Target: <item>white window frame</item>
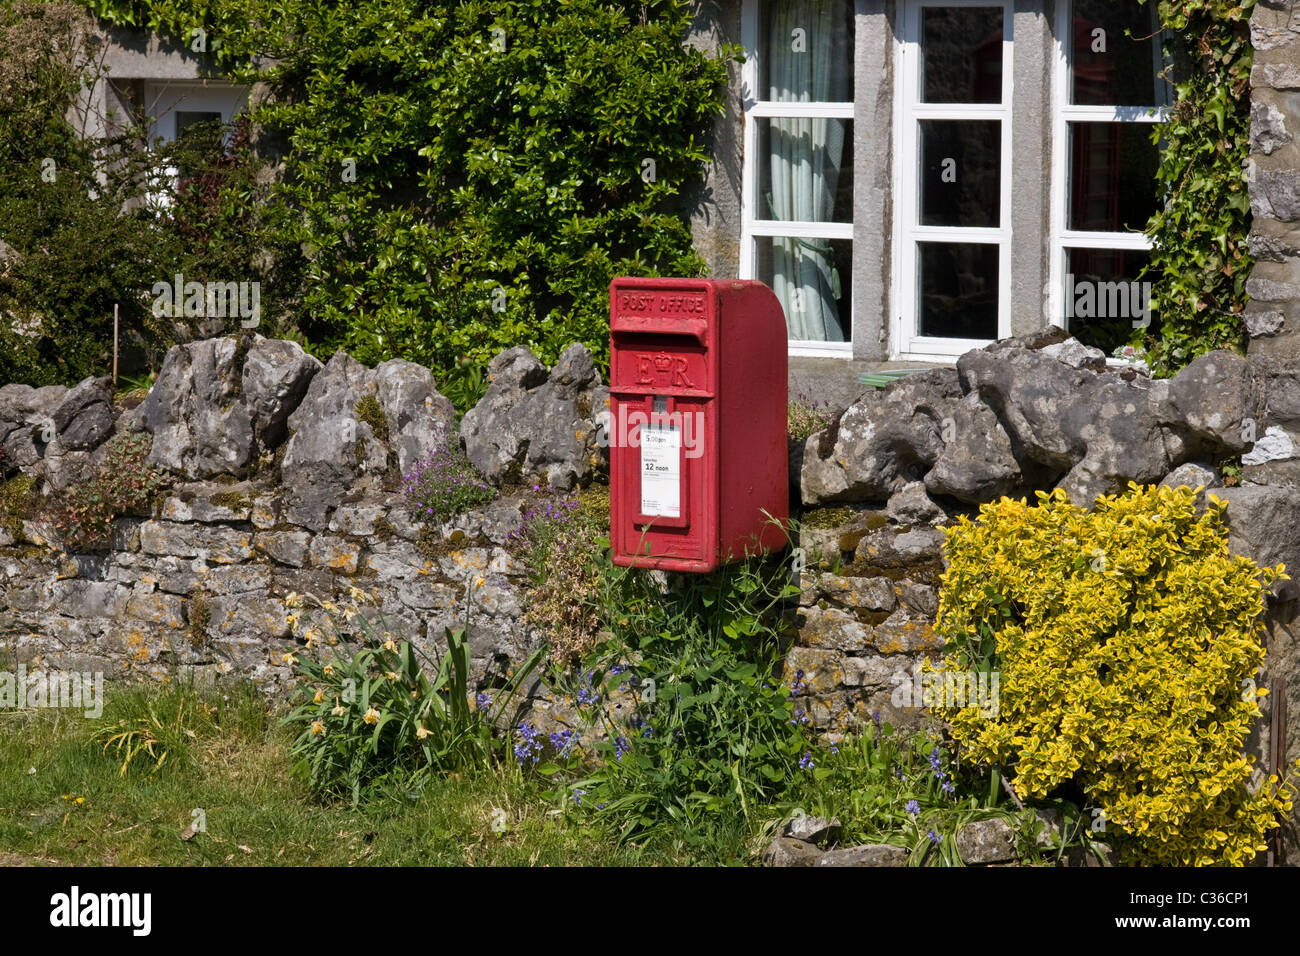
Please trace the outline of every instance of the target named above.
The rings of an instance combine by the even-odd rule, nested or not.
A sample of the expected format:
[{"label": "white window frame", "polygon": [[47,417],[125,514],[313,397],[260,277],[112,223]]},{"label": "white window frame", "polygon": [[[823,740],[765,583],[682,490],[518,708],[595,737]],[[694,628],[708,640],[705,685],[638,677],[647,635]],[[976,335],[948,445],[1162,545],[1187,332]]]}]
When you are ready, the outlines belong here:
[{"label": "white window frame", "polygon": [[[240,113],[247,110],[249,101],[249,89],[239,84],[215,81],[163,79],[165,80],[144,80],[143,93],[145,115],[155,117],[149,128],[150,141],[159,137],[169,144],[176,142],[176,115],[178,111],[220,112],[222,124],[228,124]],[[159,209],[170,208],[170,198],[166,190],[148,194],[148,204]],[[179,176],[179,170],[173,166],[161,167],[160,173],[175,189]],[[167,107],[158,115],[160,104]]]},{"label": "white window frame", "polygon": [[[1010,0],[902,0],[902,27],[895,36],[896,77],[898,82],[894,118],[894,169],[895,266],[892,279],[893,359],[914,361],[951,360],[968,351],[989,345],[994,339],[949,338],[919,335],[919,258],[916,244],[921,241],[978,242],[999,245],[998,310],[998,338],[1009,337],[1011,330],[1011,222],[1014,80],[1014,3]],[[1000,227],[996,228],[920,226],[919,122],[924,119],[995,120],[1001,121],[1001,158]],[[1003,11],[1002,103],[998,104],[928,104],[921,101],[920,51],[921,10],[926,7],[1001,7]]]},{"label": "white window frame", "polygon": [[[756,242],[761,236],[853,241],[853,223],[765,220],[754,217],[759,168],[757,121],[764,118],[836,118],[854,120],[854,102],[765,101],[758,98],[758,88],[761,27],[759,14],[762,0],[744,0],[741,15],[741,37],[746,56],[741,72],[743,126],[742,149],[741,241],[739,260],[739,278],[756,279]],[[852,276],[841,284],[849,299],[848,342],[788,340],[788,354],[793,355],[852,358],[853,338],[857,335]],[[858,177],[855,168],[849,170],[856,192]]]},{"label": "white window frame", "polygon": [[[1145,233],[1072,230],[1066,228],[1071,187],[1069,122],[1119,122],[1157,124],[1167,121],[1171,112],[1168,105],[1138,106],[1088,106],[1071,104],[1070,81],[1073,62],[1073,0],[1057,0],[1054,51],[1053,107],[1050,270],[1047,300],[1048,323],[1069,330],[1065,312],[1065,283],[1067,272],[1067,249],[1081,249],[1150,251],[1153,243]],[[1153,67],[1157,76],[1166,66],[1157,46],[1153,52]],[[1169,82],[1164,80],[1166,103],[1171,99]],[[1108,364],[1129,364],[1107,356]]]}]

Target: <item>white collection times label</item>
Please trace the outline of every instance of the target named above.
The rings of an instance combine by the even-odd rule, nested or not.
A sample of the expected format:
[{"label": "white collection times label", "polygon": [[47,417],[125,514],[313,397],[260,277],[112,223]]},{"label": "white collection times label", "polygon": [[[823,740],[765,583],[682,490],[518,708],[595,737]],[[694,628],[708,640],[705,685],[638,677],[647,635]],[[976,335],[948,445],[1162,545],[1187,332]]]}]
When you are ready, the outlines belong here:
[{"label": "white collection times label", "polygon": [[640,511],[642,515],[680,518],[681,458],[681,431],[675,427],[647,426],[640,429],[641,471],[641,504]]}]

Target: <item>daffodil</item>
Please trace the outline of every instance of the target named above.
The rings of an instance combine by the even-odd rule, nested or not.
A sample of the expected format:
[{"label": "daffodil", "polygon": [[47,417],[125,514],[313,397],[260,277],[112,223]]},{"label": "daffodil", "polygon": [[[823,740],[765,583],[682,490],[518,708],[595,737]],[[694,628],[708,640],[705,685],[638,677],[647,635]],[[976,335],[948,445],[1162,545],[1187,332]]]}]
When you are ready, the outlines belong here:
[{"label": "daffodil", "polygon": [[338,702],[336,697],[336,705],[331,712],[333,716],[342,717],[346,712],[346,708]]},{"label": "daffodil", "polygon": [[391,635],[385,634],[386,639],[382,645],[384,649],[393,652],[397,652],[398,647]]},{"label": "daffodil", "polygon": [[394,671],[387,671],[386,674],[387,679],[395,682],[399,679],[399,675]]},{"label": "daffodil", "polygon": [[302,596],[295,592],[290,592],[285,599],[286,606],[293,607],[299,607],[303,604]]},{"label": "daffodil", "polygon": [[323,722],[318,719],[311,724],[311,731],[313,735],[319,735],[325,733],[325,728]]},{"label": "daffodil", "polygon": [[377,723],[380,717],[380,713],[372,705],[363,716],[363,720],[368,724],[373,724]]},{"label": "daffodil", "polygon": [[333,665],[326,663],[323,668],[323,673],[327,676],[333,675],[334,669]]},{"label": "daffodil", "polygon": [[421,724],[417,728],[416,733],[417,739],[423,739],[428,736],[430,732]]},{"label": "daffodil", "polygon": [[287,652],[281,655],[281,662],[288,665],[293,665],[297,663],[297,657],[291,652]]},{"label": "daffodil", "polygon": [[316,691],[312,702],[317,704],[322,703],[325,699],[324,691],[320,687]]}]

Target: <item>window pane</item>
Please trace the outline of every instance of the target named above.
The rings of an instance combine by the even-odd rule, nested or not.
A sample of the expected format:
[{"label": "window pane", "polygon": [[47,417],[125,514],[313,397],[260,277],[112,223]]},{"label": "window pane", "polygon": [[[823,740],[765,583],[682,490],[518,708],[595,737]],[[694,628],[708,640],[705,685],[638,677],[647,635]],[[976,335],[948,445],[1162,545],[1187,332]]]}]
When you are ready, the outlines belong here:
[{"label": "window pane", "polygon": [[924,7],[922,11],[921,73],[923,101],[929,103],[1000,103],[1002,99],[1002,78],[1003,10],[999,7]]},{"label": "window pane", "polygon": [[800,0],[789,2],[769,0],[762,6],[758,98],[763,100],[805,102],[851,102],[853,98],[854,19],[850,0]]},{"label": "window pane", "polygon": [[789,338],[795,340],[845,342],[850,340],[851,331],[850,308],[851,241],[776,237],[757,237],[756,242],[756,276],[774,290],[785,311]]},{"label": "window pane", "polygon": [[176,110],[176,125],[177,139],[181,138],[191,127],[203,123],[213,123],[220,125],[222,121],[222,114],[218,111],[192,111]]},{"label": "window pane", "polygon": [[1070,142],[1070,202],[1068,228],[1075,230],[1106,231],[1142,231],[1157,207],[1158,185],[1155,178],[1159,162],[1158,146],[1151,141],[1153,125],[1145,123],[1073,123],[1069,124]]},{"label": "window pane", "polygon": [[1000,223],[1001,122],[974,120],[921,120],[920,124],[921,172],[920,224],[928,226],[998,227]]},{"label": "window pane", "polygon": [[1132,339],[1135,326],[1156,325],[1149,309],[1152,276],[1138,282],[1138,275],[1150,261],[1150,252],[1143,250],[1085,249],[1072,248],[1066,250],[1067,271],[1064,304],[1066,324],[1071,333],[1083,343],[1101,349],[1109,356]]},{"label": "window pane", "polygon": [[1133,0],[1073,0],[1073,60],[1071,102],[1077,105],[1155,106],[1165,103],[1164,83],[1156,79],[1163,67],[1154,0],[1144,6]]},{"label": "window pane", "polygon": [[920,299],[919,334],[925,336],[983,339],[997,339],[998,328],[999,245],[991,244],[918,242],[918,257]]},{"label": "window pane", "polygon": [[830,222],[851,222],[853,217],[851,120],[844,119],[804,118],[758,118],[757,123],[759,181],[754,199],[754,218],[761,220]]}]

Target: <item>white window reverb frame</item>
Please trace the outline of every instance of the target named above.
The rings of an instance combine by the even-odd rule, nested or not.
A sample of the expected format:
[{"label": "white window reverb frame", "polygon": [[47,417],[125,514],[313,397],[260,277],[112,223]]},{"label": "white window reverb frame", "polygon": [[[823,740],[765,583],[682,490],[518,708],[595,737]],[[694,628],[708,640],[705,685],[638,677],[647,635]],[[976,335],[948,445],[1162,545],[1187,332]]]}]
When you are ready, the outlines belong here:
[{"label": "white window reverb frame", "polygon": [[[755,194],[759,180],[757,120],[764,118],[831,118],[854,119],[853,102],[761,101],[758,86],[761,27],[760,18],[761,0],[746,0],[742,5],[741,37],[746,56],[741,72],[743,126],[742,151],[741,241],[739,259],[739,278],[756,279],[756,239],[767,236],[852,241],[853,222],[808,222],[759,219],[755,217]],[[851,276],[844,286],[850,297],[848,342],[788,340],[789,354],[849,358],[852,353],[852,340],[857,333],[855,320],[856,310],[851,291]],[[856,191],[856,169],[851,171]]]},{"label": "white window reverb frame", "polygon": [[[893,324],[893,359],[921,361],[956,358],[965,352],[987,346],[991,340],[924,336],[919,334],[920,310],[918,241],[937,241],[998,244],[999,248],[998,307],[998,339],[1011,334],[1011,191],[1014,76],[1013,26],[1014,12],[1012,0],[913,0],[904,4],[901,30],[895,40],[895,76],[899,78],[899,94],[895,97],[894,132],[894,172],[895,265],[890,295]],[[999,228],[923,226],[919,224],[921,199],[919,133],[921,119],[997,120],[1001,122]],[[1002,90],[1001,104],[922,103],[921,80],[921,10],[926,7],[1001,7],[1003,11]]]},{"label": "white window reverb frame", "polygon": [[[1148,251],[1152,249],[1151,239],[1144,233],[1071,230],[1066,228],[1071,189],[1069,123],[1074,122],[1118,122],[1159,124],[1168,121],[1171,109],[1166,105],[1138,106],[1072,106],[1070,85],[1073,63],[1073,0],[1057,0],[1054,52],[1052,161],[1051,230],[1049,283],[1046,299],[1048,323],[1068,330],[1065,304],[1068,249],[1074,248]],[[1167,65],[1162,59],[1157,47],[1153,47],[1153,72],[1158,75]],[[1108,357],[1109,364],[1126,364],[1112,360]],[[1167,80],[1163,85],[1169,100]]]}]

